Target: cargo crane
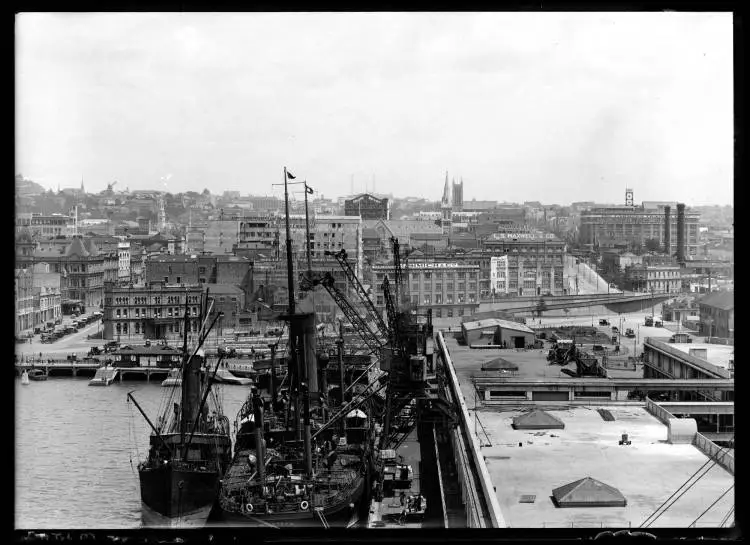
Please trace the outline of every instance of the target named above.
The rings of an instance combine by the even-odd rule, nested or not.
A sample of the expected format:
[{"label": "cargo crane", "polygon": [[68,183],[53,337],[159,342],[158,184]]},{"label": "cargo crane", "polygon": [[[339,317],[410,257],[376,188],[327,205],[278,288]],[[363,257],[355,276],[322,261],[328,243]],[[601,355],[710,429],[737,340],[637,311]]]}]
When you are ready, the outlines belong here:
[{"label": "cargo crane", "polygon": [[330,272],[321,273],[313,271],[310,275],[304,274],[299,286],[302,291],[308,291],[319,285],[323,286],[331,296],[350,322],[370,350],[380,356],[386,343],[379,332],[374,332],[365,319],[362,318],[346,297],[335,285],[335,280]]},{"label": "cargo crane", "polygon": [[390,358],[385,358],[381,365],[383,370],[388,371],[384,425],[380,449],[397,449],[414,429],[418,423],[438,423],[443,426],[454,426],[457,422],[454,410],[440,394],[439,382],[440,378],[436,373],[433,348],[432,309],[421,315],[410,309],[402,291],[404,274],[401,268],[400,250],[398,240],[392,236],[394,262],[395,298],[391,290],[387,275],[382,284],[390,331]]},{"label": "cargo crane", "polygon": [[369,318],[377,327],[381,335],[385,338],[390,338],[388,327],[380,314],[375,307],[364,288],[357,277],[347,259],[347,253],[344,248],[338,252],[325,251],[325,255],[331,255],[336,259],[349,282],[354,288],[359,297],[366,314],[365,319]]}]

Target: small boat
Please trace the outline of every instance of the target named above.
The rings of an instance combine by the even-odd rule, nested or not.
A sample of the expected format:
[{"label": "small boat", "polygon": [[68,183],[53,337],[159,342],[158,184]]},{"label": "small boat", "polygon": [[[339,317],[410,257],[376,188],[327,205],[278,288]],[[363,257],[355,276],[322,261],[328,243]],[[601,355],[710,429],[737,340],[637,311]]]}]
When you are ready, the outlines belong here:
[{"label": "small boat", "polygon": [[162,387],[171,387],[169,386],[181,387],[182,381],[180,370],[178,368],[170,369],[169,375],[161,384]]},{"label": "small boat", "polygon": [[220,383],[240,385],[245,385],[252,384],[253,380],[249,378],[244,378],[235,376],[229,371],[225,369],[218,369],[213,379],[215,382]]},{"label": "small boat", "polygon": [[31,369],[28,373],[28,378],[33,381],[46,381],[48,377],[47,373],[41,369]]},{"label": "small boat", "polygon": [[24,370],[23,374],[22,372],[21,381],[22,385],[26,385],[30,384],[29,376],[28,372]]},{"label": "small boat", "polygon": [[88,383],[89,386],[109,386],[114,380],[118,372],[116,368],[106,365],[101,367],[96,371],[95,375]]}]

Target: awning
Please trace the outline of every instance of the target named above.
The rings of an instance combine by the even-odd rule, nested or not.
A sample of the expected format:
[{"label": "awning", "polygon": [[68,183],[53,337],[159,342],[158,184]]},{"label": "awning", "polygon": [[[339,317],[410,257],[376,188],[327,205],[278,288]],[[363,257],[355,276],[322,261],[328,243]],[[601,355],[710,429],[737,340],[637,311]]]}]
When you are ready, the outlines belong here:
[{"label": "awning", "polygon": [[367,418],[367,415],[362,410],[358,409],[354,409],[345,416],[348,418]]}]

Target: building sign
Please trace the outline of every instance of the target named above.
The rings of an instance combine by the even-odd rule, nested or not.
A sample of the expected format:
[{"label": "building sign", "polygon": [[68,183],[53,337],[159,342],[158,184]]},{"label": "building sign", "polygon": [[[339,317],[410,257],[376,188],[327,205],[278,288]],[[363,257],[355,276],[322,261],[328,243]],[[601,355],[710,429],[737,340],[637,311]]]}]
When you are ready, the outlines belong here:
[{"label": "building sign", "polygon": [[497,240],[504,239],[508,239],[512,240],[517,239],[527,239],[531,240],[536,239],[556,239],[555,235],[551,233],[533,233],[515,232],[510,233],[493,233],[491,237]]},{"label": "building sign", "polygon": [[490,258],[490,289],[496,293],[508,293],[508,282],[509,278],[508,265],[508,256],[494,256]]}]

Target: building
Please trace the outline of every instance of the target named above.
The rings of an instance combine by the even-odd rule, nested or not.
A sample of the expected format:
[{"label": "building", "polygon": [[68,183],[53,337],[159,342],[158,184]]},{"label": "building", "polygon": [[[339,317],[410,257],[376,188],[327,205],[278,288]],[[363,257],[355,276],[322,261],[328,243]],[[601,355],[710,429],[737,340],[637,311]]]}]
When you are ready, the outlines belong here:
[{"label": "building", "polygon": [[[564,261],[566,244],[551,233],[533,232],[503,233],[495,233],[482,240],[482,248],[488,255],[488,261],[491,256],[508,258],[494,261],[500,269],[494,271],[498,280],[504,279],[502,273],[506,274],[507,281],[491,288],[495,290],[495,295],[567,295],[567,281],[564,277]],[[487,264],[492,268],[492,262]]]},{"label": "building", "polygon": [[734,338],[734,295],[733,291],[719,291],[708,294],[698,301],[699,307],[701,332],[703,335],[712,336],[723,338]]},{"label": "building", "polygon": [[679,293],[682,289],[682,280],[680,267],[676,265],[633,265],[625,269],[625,279],[626,285],[633,291],[659,294],[664,293]]},{"label": "building", "polygon": [[[239,286],[246,282],[252,263],[248,258],[239,256],[229,255],[212,256],[215,258],[215,284],[222,285],[234,285]],[[199,273],[200,271],[200,263],[199,265]]]},{"label": "building", "polygon": [[[654,208],[631,206],[614,206],[595,208],[580,212],[580,242],[584,244],[599,244],[602,239],[609,238],[627,244],[645,246],[646,241],[652,239],[657,240],[661,248],[665,247],[665,237],[669,237],[670,255],[677,254],[678,236],[678,214],[665,214],[664,207]],[[684,211],[684,243],[687,255],[698,256],[699,246],[699,229],[700,213]],[[669,234],[664,228],[669,221]]]},{"label": "building", "polygon": [[[430,262],[413,260],[409,262],[408,273],[404,279],[409,282],[405,290],[413,306],[424,313],[430,307],[433,311],[433,317],[437,319],[446,318],[458,318],[471,315],[479,308],[479,266],[454,262]],[[385,302],[382,287],[385,276],[393,286],[394,282],[393,269],[392,264],[377,264],[372,266],[372,281],[375,307],[385,311]]]},{"label": "building", "polygon": [[217,219],[209,221],[204,233],[203,251],[218,254],[231,254],[234,246],[239,243],[239,229],[241,220],[237,219]]},{"label": "building", "polygon": [[522,323],[494,318],[462,322],[461,329],[464,340],[469,347],[492,345],[513,348],[526,348],[535,343],[535,334],[533,330]]},{"label": "building", "polygon": [[77,234],[76,231],[75,219],[70,216],[57,213],[53,214],[43,214],[34,213],[30,214],[20,214],[16,221],[28,226],[32,236],[37,237],[71,236]]},{"label": "building", "polygon": [[199,284],[199,269],[197,256],[178,255],[174,256],[170,255],[158,255],[149,258],[145,264],[145,279],[147,284],[158,283],[184,285]]},{"label": "building", "polygon": [[256,212],[247,217],[243,218],[239,224],[238,242],[234,247],[234,254],[254,258],[260,254],[270,257],[276,257],[280,247],[279,218],[275,212]]},{"label": "building", "polygon": [[238,329],[240,325],[240,314],[245,308],[245,294],[239,286],[226,284],[203,284],[204,291],[208,291],[209,296],[213,301],[213,306],[208,320],[212,320],[217,313],[224,313],[218,319],[216,325],[218,334],[222,334],[226,328]]},{"label": "building", "polygon": [[457,184],[454,179],[453,183],[452,191],[452,200],[454,212],[461,212],[463,209],[463,191],[464,183],[462,178],[460,178],[460,182]]},{"label": "building", "polygon": [[131,266],[130,241],[123,240],[118,243],[118,247],[117,251],[118,255],[118,282],[130,282],[131,278]]},{"label": "building", "polygon": [[29,269],[20,269],[16,268],[14,278],[14,294],[16,314],[15,325],[15,335],[19,336],[24,333],[29,333],[33,330],[34,324],[34,299],[33,272]]},{"label": "building", "polygon": [[357,215],[351,216],[315,215],[314,222],[310,229],[310,252],[313,259],[318,260],[324,260],[326,251],[337,252],[344,250],[352,261],[355,274],[360,277],[363,263],[362,219]]},{"label": "building", "polygon": [[105,339],[131,340],[146,339],[178,338],[183,332],[183,324],[186,302],[189,308],[190,332],[195,334],[198,330],[198,312],[202,288],[196,283],[192,285],[155,283],[140,285],[118,286],[114,284],[106,284],[104,301],[103,334]]},{"label": "building", "polygon": [[350,199],[346,199],[344,205],[344,216],[359,216],[364,220],[379,220],[377,219],[389,220],[391,204],[388,198],[378,198],[371,194],[365,193],[356,196]]},{"label": "building", "polygon": [[440,225],[442,230],[442,235],[448,237],[452,234],[452,228],[453,212],[452,208],[453,194],[448,177],[448,172],[446,171],[445,185],[441,202],[441,208],[442,216],[440,221]]},{"label": "building", "polygon": [[38,327],[43,328],[61,322],[62,318],[61,295],[61,278],[59,273],[52,272],[49,263],[35,263],[33,268],[34,310],[35,314],[34,321],[34,327]]}]

